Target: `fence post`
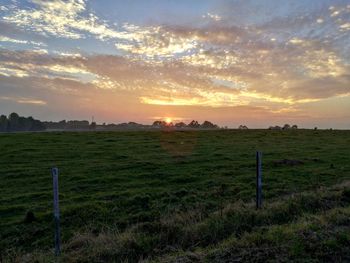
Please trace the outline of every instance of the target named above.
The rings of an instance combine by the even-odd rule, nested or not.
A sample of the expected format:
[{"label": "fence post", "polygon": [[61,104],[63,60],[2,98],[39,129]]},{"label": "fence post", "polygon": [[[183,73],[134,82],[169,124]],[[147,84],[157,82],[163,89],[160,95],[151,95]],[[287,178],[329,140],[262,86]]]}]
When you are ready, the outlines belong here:
[{"label": "fence post", "polygon": [[53,197],[54,213],[55,233],[55,255],[58,256],[60,255],[60,222],[59,203],[59,198],[58,179],[58,168],[52,168],[53,186]]},{"label": "fence post", "polygon": [[262,170],[261,165],[262,157],[262,153],[258,151],[257,153],[256,151],[256,208],[258,209],[262,207]]}]

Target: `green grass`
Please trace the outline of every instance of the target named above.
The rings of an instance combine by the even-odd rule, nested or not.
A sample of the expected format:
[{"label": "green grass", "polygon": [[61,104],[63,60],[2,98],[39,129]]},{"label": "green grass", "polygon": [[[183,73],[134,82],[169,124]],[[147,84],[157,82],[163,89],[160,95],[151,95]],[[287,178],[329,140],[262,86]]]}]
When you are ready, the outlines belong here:
[{"label": "green grass", "polygon": [[[246,131],[221,130],[217,131],[160,132],[81,132],[0,134],[1,157],[0,162],[0,259],[15,260],[28,253],[43,263],[52,255],[53,239],[52,188],[51,167],[56,166],[60,169],[59,179],[62,238],[65,261],[99,261],[127,260],[133,262],[145,257],[151,260],[165,261],[183,257],[189,258],[198,256],[202,260],[229,262],[232,254],[248,253],[245,247],[251,242],[251,248],[261,249],[260,245],[249,240],[265,238],[265,227],[272,238],[281,225],[288,224],[278,235],[292,237],[284,254],[291,259],[299,254],[305,254],[305,239],[295,241],[301,228],[306,231],[315,222],[304,215],[311,212],[319,220],[325,215],[318,215],[319,211],[340,211],[349,214],[347,201],[341,198],[347,190],[331,190],[333,185],[350,179],[350,131],[313,131],[309,130],[283,131],[250,130]],[[256,213],[251,203],[255,196],[255,150],[263,151],[263,174],[265,209]],[[332,251],[342,254],[340,242],[348,242],[347,235],[340,238],[335,234],[329,236],[327,246],[334,247]],[[278,201],[281,197],[306,192],[311,204],[304,208],[305,199]],[[304,164],[293,166],[274,163],[283,159],[301,160]],[[279,240],[264,240],[260,243],[271,248],[279,245]],[[32,211],[37,219],[31,223],[24,223],[27,211]],[[329,225],[330,233],[339,226],[324,219],[324,224]],[[232,252],[233,247],[241,252]],[[229,211],[235,211],[233,218]],[[252,217],[257,221],[248,221]]]},{"label": "green grass", "polygon": [[222,216],[214,215],[200,223],[200,231],[195,231],[199,224],[191,224],[190,235],[196,239],[196,248],[190,249],[182,245],[180,250],[152,260],[158,262],[186,262],[195,260],[203,262],[268,262],[292,261],[301,262],[347,262],[350,258],[350,252],[347,248],[350,244],[350,207],[349,182],[338,186],[313,192],[308,192],[289,197],[280,201],[271,202],[261,211],[254,210],[251,204],[247,205],[240,204],[227,207]]}]

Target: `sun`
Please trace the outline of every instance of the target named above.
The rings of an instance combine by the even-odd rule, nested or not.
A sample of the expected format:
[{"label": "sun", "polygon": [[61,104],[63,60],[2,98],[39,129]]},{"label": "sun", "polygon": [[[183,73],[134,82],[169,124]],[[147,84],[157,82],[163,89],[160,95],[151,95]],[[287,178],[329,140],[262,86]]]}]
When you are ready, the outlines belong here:
[{"label": "sun", "polygon": [[172,119],[170,117],[166,117],[168,118],[165,118],[165,122],[168,124],[172,123]]}]

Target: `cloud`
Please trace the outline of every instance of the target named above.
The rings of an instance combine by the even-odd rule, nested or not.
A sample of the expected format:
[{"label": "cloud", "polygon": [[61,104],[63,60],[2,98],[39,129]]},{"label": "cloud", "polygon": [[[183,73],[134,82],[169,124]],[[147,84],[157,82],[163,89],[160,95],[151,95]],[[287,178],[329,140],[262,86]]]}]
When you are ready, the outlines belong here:
[{"label": "cloud", "polygon": [[83,64],[84,58],[80,56],[71,56],[63,55],[53,56],[48,54],[46,50],[18,51],[0,50],[0,74],[4,76],[30,77],[59,78],[77,80],[84,82],[90,82],[98,77],[86,69]]},{"label": "cloud", "polygon": [[349,22],[347,23],[342,24],[339,26],[342,31],[345,31],[350,30],[350,23]]},{"label": "cloud", "polygon": [[211,19],[215,21],[219,21],[222,20],[222,17],[218,16],[220,15],[209,13],[210,12],[206,13],[208,14],[201,16],[206,19],[207,18]]},{"label": "cloud", "polygon": [[30,41],[26,40],[22,40],[9,37],[0,35],[0,42],[7,42],[17,44],[29,44],[35,46],[45,46],[47,45],[42,42]]},{"label": "cloud", "polygon": [[64,1],[60,0],[48,1],[31,0],[35,7],[21,8],[17,7],[8,12],[9,14],[2,18],[7,23],[13,24],[23,29],[32,31],[47,36],[52,36],[71,39],[77,39],[86,38],[92,36],[100,40],[113,40],[117,49],[121,51],[148,57],[170,57],[190,50],[196,47],[196,39],[183,38],[171,32],[165,30],[160,26],[141,26],[125,23],[121,26],[117,28],[109,26],[106,21],[101,20],[94,14],[88,11],[84,0],[74,0]]},{"label": "cloud", "polygon": [[[305,47],[298,45],[287,45],[283,48],[277,47],[261,50],[259,44],[250,47],[245,53],[234,51],[224,52],[220,49],[213,49],[193,55],[183,56],[181,60],[169,61],[165,63],[150,63],[120,56],[104,55],[67,56],[44,54],[28,51],[0,51],[1,66],[0,71],[4,76],[25,77],[34,76],[42,78],[57,79],[56,85],[64,80],[70,80],[89,84],[97,89],[109,90],[118,92],[126,91],[135,96],[140,103],[159,105],[185,105],[218,107],[250,105],[268,106],[280,109],[289,105],[308,103],[331,97],[344,95],[349,92],[348,86],[350,70],[334,52],[319,48],[317,44],[311,43]],[[286,51],[290,53],[290,58],[285,61]]]},{"label": "cloud", "polygon": [[15,102],[21,104],[26,104],[41,105],[45,105],[48,103],[42,100],[30,98],[16,97],[12,97],[0,96],[0,100],[6,100]]},{"label": "cloud", "polygon": [[91,34],[99,39],[115,38],[122,37],[123,34],[112,29],[103,22],[105,21],[101,21],[92,13],[84,14],[87,12],[85,0],[72,0],[64,1],[60,0],[48,1],[33,0],[31,1],[35,6],[33,7],[21,8],[17,6],[11,9],[8,15],[4,16],[3,20],[8,23],[14,24],[20,27],[40,34],[73,39],[85,38],[84,32]]},{"label": "cloud", "polygon": [[[136,25],[127,23],[112,27],[108,26],[108,22],[100,19],[88,9],[85,1],[71,0],[67,2],[57,0],[49,2],[34,1],[35,6],[12,11],[5,17],[5,21],[41,34],[74,39],[92,36],[101,40],[108,40],[113,43],[120,55],[103,55],[65,51],[46,53],[45,52],[0,50],[0,74],[6,77],[27,78],[34,77],[47,80],[50,89],[70,91],[66,83],[72,83],[83,90],[88,86],[92,89],[113,94],[121,92],[129,95],[138,102],[145,105],[223,107],[254,106],[267,108],[275,112],[285,113],[293,107],[298,105],[317,102],[333,97],[346,96],[349,92],[349,62],[344,54],[348,45],[344,44],[349,37],[347,14],[348,8],[337,6],[330,10],[322,8],[308,15],[297,13],[292,16],[266,17],[255,24],[242,25],[231,20],[223,13],[218,12],[220,19],[216,19],[216,12],[211,12],[206,15],[211,20],[196,27],[189,25]],[[330,12],[340,11],[335,19]],[[70,92],[77,93],[78,87]]]},{"label": "cloud", "polygon": [[1,36],[0,34],[0,42],[9,42],[19,44],[28,44],[28,41],[24,40],[20,40],[11,38],[5,36]]}]

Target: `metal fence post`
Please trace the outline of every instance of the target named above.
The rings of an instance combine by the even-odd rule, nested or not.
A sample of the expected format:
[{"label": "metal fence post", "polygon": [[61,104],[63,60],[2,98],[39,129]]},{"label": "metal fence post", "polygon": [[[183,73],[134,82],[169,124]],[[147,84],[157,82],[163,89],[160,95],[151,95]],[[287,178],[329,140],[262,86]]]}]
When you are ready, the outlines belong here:
[{"label": "metal fence post", "polygon": [[257,153],[256,151],[256,208],[258,209],[262,207],[262,169],[261,165],[262,157],[262,153],[258,151]]},{"label": "metal fence post", "polygon": [[53,197],[54,213],[55,233],[55,254],[56,256],[60,255],[60,221],[59,202],[59,198],[58,179],[58,168],[52,168],[53,186]]}]

